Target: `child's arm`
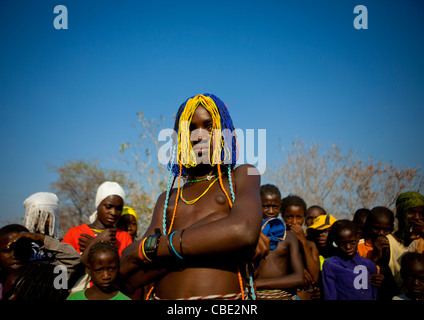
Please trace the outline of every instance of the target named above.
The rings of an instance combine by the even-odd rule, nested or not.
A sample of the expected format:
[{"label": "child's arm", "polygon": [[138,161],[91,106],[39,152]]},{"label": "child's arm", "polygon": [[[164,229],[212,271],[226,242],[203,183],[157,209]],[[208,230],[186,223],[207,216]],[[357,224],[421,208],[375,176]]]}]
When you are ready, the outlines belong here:
[{"label": "child's arm", "polygon": [[314,283],[318,281],[319,273],[319,254],[318,250],[313,242],[307,240],[304,232],[301,226],[296,225],[292,225],[290,230],[295,234],[302,247],[304,253],[305,263],[305,267],[311,276]]},{"label": "child's arm", "polygon": [[287,231],[286,240],[288,245],[289,251],[289,256],[287,261],[290,263],[290,268],[292,272],[283,277],[269,278],[261,278],[255,281],[258,288],[279,289],[283,289],[298,288],[304,284],[304,268],[302,260],[299,251],[298,241],[295,235],[291,231]]}]

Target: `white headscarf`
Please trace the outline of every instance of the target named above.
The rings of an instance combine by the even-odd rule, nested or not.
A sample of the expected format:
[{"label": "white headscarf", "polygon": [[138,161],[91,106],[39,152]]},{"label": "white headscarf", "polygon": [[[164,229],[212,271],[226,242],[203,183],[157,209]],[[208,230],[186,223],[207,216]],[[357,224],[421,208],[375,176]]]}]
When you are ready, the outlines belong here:
[{"label": "white headscarf", "polygon": [[[26,228],[31,232],[40,232],[43,234],[47,234],[54,237],[58,237],[59,233],[58,222],[58,217],[60,209],[58,197],[55,194],[47,192],[37,192],[28,197],[23,203],[25,210],[25,216],[24,223]],[[46,222],[49,217],[50,219],[49,230],[44,230]]]},{"label": "white headscarf", "polygon": [[97,209],[101,202],[108,197],[113,195],[117,195],[120,196],[125,202],[125,193],[123,189],[118,183],[114,182],[107,181],[103,183],[98,187],[98,188],[95,200],[96,211],[89,217],[89,222],[92,223],[97,219]]}]

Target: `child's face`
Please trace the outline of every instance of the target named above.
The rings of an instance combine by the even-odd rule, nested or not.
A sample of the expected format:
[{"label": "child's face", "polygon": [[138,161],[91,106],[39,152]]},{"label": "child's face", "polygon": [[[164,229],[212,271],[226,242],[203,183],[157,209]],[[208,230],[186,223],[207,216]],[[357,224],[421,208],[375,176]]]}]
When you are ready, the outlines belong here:
[{"label": "child's face", "polygon": [[322,248],[326,247],[327,245],[327,240],[330,229],[329,227],[328,229],[322,230],[317,230],[316,232],[317,236],[316,237],[318,246]]},{"label": "child's face", "polygon": [[325,214],[318,208],[313,208],[309,210],[307,216],[305,220],[305,224],[307,227],[312,225],[315,219],[320,215]]},{"label": "child's face", "polygon": [[262,196],[261,197],[262,203],[263,217],[264,219],[269,218],[274,218],[278,216],[280,212],[281,206],[281,198],[276,194],[266,194]]},{"label": "child's face", "polygon": [[403,276],[405,282],[405,286],[407,287],[410,294],[417,298],[422,299],[424,298],[424,265],[415,261],[408,264],[407,270],[403,272],[402,276]]},{"label": "child's face", "polygon": [[98,207],[97,212],[97,218],[105,227],[110,228],[114,226],[117,222],[121,216],[124,204],[123,199],[119,196],[113,195],[106,198],[102,201]]},{"label": "child's face", "polygon": [[120,219],[117,225],[118,228],[122,230],[126,231],[133,237],[135,237],[137,233],[137,222],[134,216],[130,214],[124,214]]},{"label": "child's face", "polygon": [[408,211],[408,215],[407,217],[408,223],[411,227],[412,226],[419,221],[424,221],[424,208],[423,206],[419,206],[419,207],[410,208]]},{"label": "child's face", "polygon": [[94,254],[91,261],[87,267],[87,272],[91,277],[94,284],[103,292],[107,293],[115,291],[116,289],[114,284],[116,280],[119,270],[119,260],[113,252],[105,251],[100,251]]},{"label": "child's face", "polygon": [[391,218],[390,220],[390,217],[384,215],[380,215],[378,216],[372,216],[371,226],[370,230],[371,234],[370,235],[373,242],[380,236],[387,236],[388,234],[392,233],[393,229],[393,222]]},{"label": "child's face", "polygon": [[22,267],[23,261],[15,257],[15,252],[14,247],[8,247],[8,245],[11,241],[15,239],[18,233],[13,232],[3,235],[0,239],[0,268],[8,274],[10,274]]},{"label": "child's face", "polygon": [[343,258],[348,259],[352,259],[356,254],[359,240],[356,231],[354,233],[353,231],[348,229],[345,229],[340,231],[340,232],[337,236],[337,240],[335,241],[338,248],[339,253]]},{"label": "child's face", "polygon": [[302,226],[304,219],[304,211],[301,207],[297,206],[290,206],[285,210],[284,215],[284,219],[286,223],[289,228],[289,230],[292,225],[295,225]]}]

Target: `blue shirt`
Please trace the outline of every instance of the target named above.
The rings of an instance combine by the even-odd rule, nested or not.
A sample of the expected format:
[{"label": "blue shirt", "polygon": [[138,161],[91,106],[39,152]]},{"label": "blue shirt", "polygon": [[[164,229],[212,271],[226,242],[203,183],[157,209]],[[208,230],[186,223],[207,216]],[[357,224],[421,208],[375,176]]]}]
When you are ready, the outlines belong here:
[{"label": "blue shirt", "polygon": [[322,272],[323,294],[325,300],[375,300],[377,296],[377,289],[369,284],[369,275],[377,273],[377,268],[374,262],[369,259],[361,257],[358,253],[351,259],[346,260],[337,255],[331,257],[324,261]]}]

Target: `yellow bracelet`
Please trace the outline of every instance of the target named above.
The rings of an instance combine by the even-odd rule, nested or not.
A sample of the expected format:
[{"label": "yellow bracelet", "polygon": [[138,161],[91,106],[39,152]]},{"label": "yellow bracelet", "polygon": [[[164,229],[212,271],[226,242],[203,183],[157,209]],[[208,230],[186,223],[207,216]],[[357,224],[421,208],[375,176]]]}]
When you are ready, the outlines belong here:
[{"label": "yellow bracelet", "polygon": [[141,249],[142,248],[143,255],[147,261],[152,262],[152,260],[148,258],[145,252],[144,248],[144,244],[147,238],[146,236],[142,242],[141,247],[142,245]]}]

